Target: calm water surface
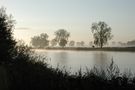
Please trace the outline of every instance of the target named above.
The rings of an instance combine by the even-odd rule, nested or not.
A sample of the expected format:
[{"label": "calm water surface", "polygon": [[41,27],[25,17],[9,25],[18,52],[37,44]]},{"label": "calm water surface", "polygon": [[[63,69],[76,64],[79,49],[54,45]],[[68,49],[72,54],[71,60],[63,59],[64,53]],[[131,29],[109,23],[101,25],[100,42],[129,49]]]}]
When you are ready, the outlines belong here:
[{"label": "calm water surface", "polygon": [[36,50],[36,53],[40,55],[46,56],[47,57],[47,61],[46,62],[51,66],[54,68],[59,67],[60,69],[64,69],[63,68],[71,72],[72,73],[76,72],[76,71],[80,70],[80,67],[85,73],[86,67],[91,69],[92,68],[95,66],[99,67],[106,68],[106,66],[110,64],[110,63],[113,58],[114,63],[117,64],[121,71],[122,72],[127,71],[129,68],[134,74],[135,72],[135,53],[131,52],[120,52],[104,51],[72,51],[56,50]]}]

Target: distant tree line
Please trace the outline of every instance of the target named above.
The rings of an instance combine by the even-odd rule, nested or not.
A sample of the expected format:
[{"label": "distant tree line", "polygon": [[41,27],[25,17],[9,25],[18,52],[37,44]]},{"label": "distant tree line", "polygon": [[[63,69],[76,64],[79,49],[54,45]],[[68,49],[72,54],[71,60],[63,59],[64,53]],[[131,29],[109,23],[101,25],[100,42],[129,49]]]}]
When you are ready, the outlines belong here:
[{"label": "distant tree line", "polygon": [[[57,46],[64,47],[68,44],[69,47],[74,47],[76,43],[77,48],[78,47],[82,47],[86,44],[85,43],[84,41],[77,42],[73,41],[74,40],[68,41],[68,40],[70,36],[70,33],[64,29],[60,29],[54,32],[55,38],[49,41],[48,38],[50,37],[46,34],[48,33],[43,33],[38,36],[35,36],[31,38],[31,45],[35,48],[45,48],[49,46],[49,44],[51,44],[50,46],[52,47]],[[94,40],[92,44],[92,42],[89,43],[90,46],[96,45],[94,46],[99,46],[101,48],[105,45],[107,44],[108,40],[111,40],[113,36],[111,33],[111,29],[105,22],[101,22],[101,21],[97,23],[93,23],[91,28],[93,35]]]},{"label": "distant tree line", "polygon": [[131,41],[124,42],[118,41],[120,42],[114,42],[113,40],[112,45],[113,46],[120,46],[131,47],[135,47],[135,40],[129,40]]},{"label": "distant tree line", "polygon": [[55,38],[50,41],[48,39],[49,35],[48,37],[47,33],[43,33],[38,36],[35,36],[31,38],[31,43],[33,47],[38,48],[44,48],[48,46],[49,46],[49,41],[52,47],[53,47],[57,45],[57,44],[62,47],[66,46],[66,45],[68,41],[69,36],[70,38],[70,33],[63,29],[61,29],[57,30],[55,33],[54,32]]},{"label": "distant tree line", "polygon": [[135,40],[131,40],[133,41],[129,41],[128,40],[127,45],[131,45],[135,46]]}]

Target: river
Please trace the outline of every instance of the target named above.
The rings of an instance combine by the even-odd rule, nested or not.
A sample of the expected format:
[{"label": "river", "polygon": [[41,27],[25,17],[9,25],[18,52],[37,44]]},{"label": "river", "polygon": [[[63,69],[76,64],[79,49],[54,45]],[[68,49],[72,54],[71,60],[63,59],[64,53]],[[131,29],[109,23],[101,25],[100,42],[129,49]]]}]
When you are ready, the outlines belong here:
[{"label": "river", "polygon": [[48,59],[44,61],[50,64],[48,65],[54,68],[58,67],[63,70],[63,69],[68,71],[72,73],[78,72],[77,71],[81,68],[84,73],[86,70],[86,68],[92,69],[95,66],[99,67],[106,68],[106,66],[110,64],[113,58],[114,63],[118,66],[121,72],[122,72],[126,71],[131,70],[131,72],[135,73],[135,52],[122,52],[106,51],[78,51],[62,50],[35,50],[37,54],[38,54],[47,58]]}]

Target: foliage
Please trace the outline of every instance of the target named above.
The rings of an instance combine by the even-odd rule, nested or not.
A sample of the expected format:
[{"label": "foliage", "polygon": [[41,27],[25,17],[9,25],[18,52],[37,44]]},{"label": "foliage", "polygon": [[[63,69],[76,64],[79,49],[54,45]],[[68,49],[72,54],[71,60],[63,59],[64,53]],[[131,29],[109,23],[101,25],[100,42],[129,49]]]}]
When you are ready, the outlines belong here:
[{"label": "foliage", "polygon": [[85,42],[83,41],[81,41],[80,44],[82,46],[84,46]]},{"label": "foliage", "polygon": [[0,52],[1,50],[0,55],[0,63],[10,62],[10,61],[12,57],[12,52],[14,48],[16,43],[14,39],[13,40],[12,32],[14,28],[14,23],[15,25],[13,18],[12,20],[12,16],[10,14],[9,17],[6,13],[6,9],[2,7],[1,9],[0,7]]},{"label": "foliage", "polygon": [[[63,45],[65,46],[67,44],[68,39],[70,35],[70,33],[63,29],[59,29],[58,31],[55,32],[55,35],[56,36],[55,38],[59,44],[60,46],[62,42],[63,45],[62,46],[63,47]],[[63,43],[64,43],[64,44]]]},{"label": "foliage", "polygon": [[80,42],[76,42],[76,46],[81,46]]},{"label": "foliage", "polygon": [[57,40],[56,39],[52,39],[51,42],[51,46],[56,46],[57,44]]},{"label": "foliage", "polygon": [[80,46],[84,46],[85,42],[83,41],[79,42],[76,42],[76,45],[80,47]]},{"label": "foliage", "polygon": [[63,39],[61,39],[59,43],[60,46],[63,47],[67,44],[67,40]]},{"label": "foliage", "polygon": [[48,46],[49,44],[48,36],[49,37],[46,33],[45,33],[40,34],[39,36],[35,36],[31,38],[31,43],[33,47],[38,48],[44,48]]},{"label": "foliage", "polygon": [[69,42],[69,46],[74,46],[75,44],[75,40],[74,42],[73,40]]},{"label": "foliage", "polygon": [[135,40],[131,40],[133,41],[129,41],[128,40],[127,45],[131,45],[135,46]]},{"label": "foliage", "polygon": [[89,46],[92,46],[93,44],[93,42],[91,40],[89,43]]},{"label": "foliage", "polygon": [[92,30],[92,31],[94,38],[94,44],[101,47],[102,49],[103,45],[107,44],[108,40],[110,40],[112,37],[111,33],[111,29],[105,22],[101,22],[101,21],[97,23],[93,23],[91,28]]}]

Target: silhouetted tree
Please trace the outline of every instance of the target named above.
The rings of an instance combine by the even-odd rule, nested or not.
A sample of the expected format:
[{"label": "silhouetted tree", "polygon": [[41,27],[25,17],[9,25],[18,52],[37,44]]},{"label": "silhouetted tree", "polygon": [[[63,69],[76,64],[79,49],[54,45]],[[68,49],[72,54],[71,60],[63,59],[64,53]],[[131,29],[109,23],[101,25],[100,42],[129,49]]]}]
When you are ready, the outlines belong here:
[{"label": "silhouetted tree", "polygon": [[12,56],[14,49],[16,43],[14,39],[13,40],[12,32],[14,28],[15,21],[13,20],[11,15],[8,16],[6,13],[6,9],[2,7],[1,9],[0,7],[0,63],[12,61],[10,60],[13,58],[13,54]]},{"label": "silhouetted tree", "polygon": [[56,46],[57,44],[57,40],[56,39],[52,39],[50,43],[51,43],[51,46]]},{"label": "silhouetted tree", "polygon": [[42,33],[42,34],[39,35],[41,36],[35,36],[31,38],[31,42],[32,46],[34,46],[36,48],[44,48],[48,46],[49,45],[49,41],[48,38],[49,37],[46,33]]},{"label": "silhouetted tree", "polygon": [[97,23],[93,23],[91,28],[92,30],[92,31],[94,38],[94,44],[101,47],[102,49],[103,45],[107,44],[108,40],[110,40],[112,37],[111,33],[111,29],[105,22],[101,22],[101,21]]},{"label": "silhouetted tree", "polygon": [[69,42],[69,46],[74,46],[75,44],[75,40],[74,42],[73,40]]},{"label": "silhouetted tree", "polygon": [[[62,47],[63,47],[63,45],[66,45],[67,44],[68,39],[70,35],[70,33],[63,29],[61,29],[55,32],[55,35],[56,37],[55,38],[57,40],[57,43],[59,43],[60,47],[62,43]],[[65,43],[65,44],[64,44]]]}]

